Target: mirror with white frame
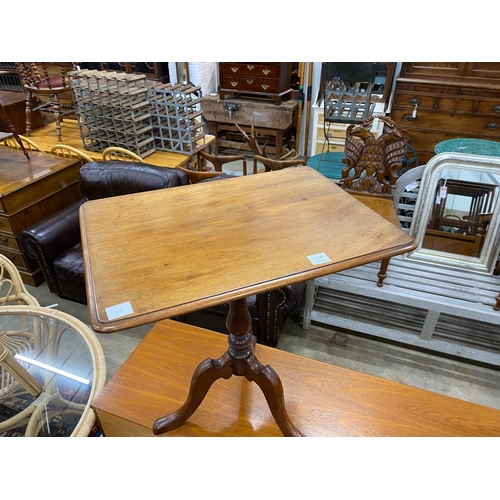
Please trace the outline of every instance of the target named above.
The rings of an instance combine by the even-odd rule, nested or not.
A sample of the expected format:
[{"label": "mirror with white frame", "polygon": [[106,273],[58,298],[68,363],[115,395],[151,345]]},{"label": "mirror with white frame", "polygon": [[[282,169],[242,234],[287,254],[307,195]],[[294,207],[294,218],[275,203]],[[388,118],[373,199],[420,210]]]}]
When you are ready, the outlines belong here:
[{"label": "mirror with white frame", "polygon": [[407,259],[472,271],[491,274],[495,268],[500,249],[500,158],[459,153],[441,153],[430,159],[423,173],[409,234],[417,241],[418,245],[414,251],[404,255]]}]

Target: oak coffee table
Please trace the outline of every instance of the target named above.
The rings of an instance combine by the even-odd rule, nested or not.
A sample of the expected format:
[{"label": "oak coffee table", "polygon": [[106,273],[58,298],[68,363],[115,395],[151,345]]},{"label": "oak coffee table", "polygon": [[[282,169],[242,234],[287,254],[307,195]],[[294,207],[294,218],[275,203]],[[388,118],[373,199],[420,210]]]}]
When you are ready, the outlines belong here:
[{"label": "oak coffee table", "polygon": [[214,381],[234,375],[243,376],[261,387],[273,416],[285,436],[303,435],[290,421],[285,408],[283,387],[277,373],[269,366],[263,366],[255,355],[255,339],[251,333],[251,322],[245,300],[248,296],[386,258],[412,250],[417,245],[412,238],[310,167],[304,166],[273,172],[86,202],[80,209],[82,241],[90,322],[96,332],[109,333],[173,317],[226,302],[230,303],[227,324],[229,332],[228,349],[220,358],[203,360],[194,372],[186,402],[179,410],[156,420],[152,432],[160,434],[176,428],[187,420],[198,407]]}]

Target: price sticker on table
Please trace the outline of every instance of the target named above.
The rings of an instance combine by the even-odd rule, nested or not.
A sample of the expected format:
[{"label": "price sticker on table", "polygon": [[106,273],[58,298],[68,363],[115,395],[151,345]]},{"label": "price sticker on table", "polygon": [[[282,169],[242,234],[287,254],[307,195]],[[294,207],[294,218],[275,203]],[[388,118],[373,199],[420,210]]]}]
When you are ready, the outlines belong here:
[{"label": "price sticker on table", "polygon": [[311,255],[307,257],[309,260],[313,265],[317,265],[329,262],[331,262],[331,260],[326,254],[322,252],[323,253],[319,253]]},{"label": "price sticker on table", "polygon": [[114,306],[107,307],[105,310],[109,320],[113,320],[133,313],[134,312],[130,302],[123,302],[125,303],[118,304]]}]

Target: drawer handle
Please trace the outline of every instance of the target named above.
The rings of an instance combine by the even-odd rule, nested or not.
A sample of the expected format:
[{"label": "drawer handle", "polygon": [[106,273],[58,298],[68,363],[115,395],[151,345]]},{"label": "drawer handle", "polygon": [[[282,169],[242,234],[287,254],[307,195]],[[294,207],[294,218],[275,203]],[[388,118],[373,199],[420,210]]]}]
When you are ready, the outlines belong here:
[{"label": "drawer handle", "polygon": [[263,90],[267,90],[269,87],[270,86],[266,84],[262,84],[261,86]]},{"label": "drawer handle", "polygon": [[500,113],[500,105],[498,105],[493,108],[493,109],[496,113]]},{"label": "drawer handle", "polygon": [[498,129],[498,124],[494,123],[489,123],[487,126],[488,129],[490,130],[494,130]]},{"label": "drawer handle", "polygon": [[253,81],[252,79],[248,79],[246,80],[249,85],[250,85],[254,82]]},{"label": "drawer handle", "polygon": [[267,76],[267,75],[272,71],[268,69],[264,69],[262,70],[263,74]]},{"label": "drawer handle", "polygon": [[240,69],[237,67],[231,67],[231,71],[234,73],[235,73]]},{"label": "drawer handle", "polygon": [[235,87],[238,85],[238,82],[236,81],[232,81],[231,84],[234,88]]},{"label": "drawer handle", "polygon": [[254,68],[254,65],[247,65],[247,67],[251,72]]},{"label": "drawer handle", "polygon": [[418,106],[420,104],[420,100],[417,98],[414,98],[410,99],[409,103],[414,106]]}]

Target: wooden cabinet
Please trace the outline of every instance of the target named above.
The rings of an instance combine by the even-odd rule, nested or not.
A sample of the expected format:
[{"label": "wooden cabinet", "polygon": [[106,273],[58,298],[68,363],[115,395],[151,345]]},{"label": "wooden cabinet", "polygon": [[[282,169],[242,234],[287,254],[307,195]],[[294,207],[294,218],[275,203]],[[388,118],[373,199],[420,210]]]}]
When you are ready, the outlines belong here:
[{"label": "wooden cabinet", "polygon": [[42,153],[30,152],[30,160],[26,159],[22,152],[0,147],[0,252],[12,261],[19,271],[25,284],[37,286],[45,280],[35,260],[25,255],[19,245],[18,238],[20,234],[24,229],[58,211],[81,198],[81,192],[78,180],[78,175],[81,164],[79,160],[69,160]]},{"label": "wooden cabinet", "polygon": [[273,99],[277,105],[282,101],[285,96],[289,98],[291,91],[291,81],[292,63],[272,62],[252,62],[248,63],[234,62],[224,62],[219,64],[219,95],[223,99],[228,95],[248,95],[254,97],[264,97]]},{"label": "wooden cabinet", "polygon": [[397,79],[394,100],[391,112],[392,119],[402,128],[408,130],[410,137],[410,144],[416,151],[420,164],[425,164],[434,154],[434,146],[444,140],[463,137],[500,141],[500,63],[414,63],[403,63],[400,75]]}]

